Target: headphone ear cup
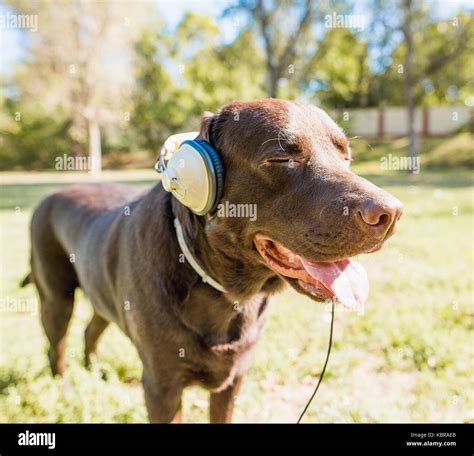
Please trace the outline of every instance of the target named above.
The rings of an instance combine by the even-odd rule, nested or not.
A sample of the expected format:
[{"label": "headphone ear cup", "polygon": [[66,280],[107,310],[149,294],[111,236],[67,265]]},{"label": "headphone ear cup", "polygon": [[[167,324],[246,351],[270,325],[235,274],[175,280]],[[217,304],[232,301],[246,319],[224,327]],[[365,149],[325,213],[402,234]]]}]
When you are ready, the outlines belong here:
[{"label": "headphone ear cup", "polygon": [[216,181],[216,190],[214,200],[211,209],[207,212],[213,212],[215,209],[223,194],[224,184],[224,169],[221,158],[218,152],[205,140],[198,139],[194,141],[203,147],[206,151],[212,163],[214,169],[213,169]]},{"label": "headphone ear cup", "polygon": [[214,210],[223,193],[224,171],[220,157],[216,150],[204,140],[185,140],[167,162],[162,172],[163,176],[163,186],[165,190],[171,192],[176,199],[198,215],[203,216]]}]

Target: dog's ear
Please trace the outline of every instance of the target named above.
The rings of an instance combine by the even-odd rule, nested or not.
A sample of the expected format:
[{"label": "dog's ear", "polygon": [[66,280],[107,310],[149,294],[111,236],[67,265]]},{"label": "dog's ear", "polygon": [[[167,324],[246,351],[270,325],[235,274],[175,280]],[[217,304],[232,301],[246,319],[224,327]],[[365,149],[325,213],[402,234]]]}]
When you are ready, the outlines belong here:
[{"label": "dog's ear", "polygon": [[223,136],[224,126],[227,122],[229,115],[225,111],[219,110],[216,115],[210,112],[204,112],[201,118],[200,132],[198,137],[205,140],[210,144],[217,150],[219,150],[223,147],[223,143],[224,139]]},{"label": "dog's ear", "polygon": [[201,120],[199,137],[210,143],[212,143],[212,138],[213,134],[212,130],[213,126],[213,122],[216,116],[213,113],[206,111],[202,114]]}]

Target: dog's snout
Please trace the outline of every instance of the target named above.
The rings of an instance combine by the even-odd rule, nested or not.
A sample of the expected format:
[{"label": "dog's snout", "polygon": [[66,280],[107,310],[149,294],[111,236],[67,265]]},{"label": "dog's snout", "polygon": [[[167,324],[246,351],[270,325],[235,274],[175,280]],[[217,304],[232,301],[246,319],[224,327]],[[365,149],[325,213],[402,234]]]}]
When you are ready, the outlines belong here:
[{"label": "dog's snout", "polygon": [[393,197],[392,197],[379,201],[371,199],[366,200],[361,206],[358,212],[362,227],[367,231],[379,233],[388,237],[395,231],[397,222],[400,218],[403,212],[403,205],[399,200]]}]

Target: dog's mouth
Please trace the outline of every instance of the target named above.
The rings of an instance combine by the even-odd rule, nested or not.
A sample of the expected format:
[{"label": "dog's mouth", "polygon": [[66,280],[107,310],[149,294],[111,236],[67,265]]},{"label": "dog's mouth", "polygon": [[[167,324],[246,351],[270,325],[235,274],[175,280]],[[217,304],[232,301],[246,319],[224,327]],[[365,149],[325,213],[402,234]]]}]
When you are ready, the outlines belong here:
[{"label": "dog's mouth", "polygon": [[368,296],[369,290],[368,278],[364,268],[359,263],[348,258],[337,261],[327,262],[318,262],[307,259],[297,254],[279,243],[261,235],[256,235],[254,242],[258,251],[268,267],[286,278],[293,279],[302,290],[318,301],[324,301],[328,299],[335,299],[344,305],[351,308],[362,305]]}]

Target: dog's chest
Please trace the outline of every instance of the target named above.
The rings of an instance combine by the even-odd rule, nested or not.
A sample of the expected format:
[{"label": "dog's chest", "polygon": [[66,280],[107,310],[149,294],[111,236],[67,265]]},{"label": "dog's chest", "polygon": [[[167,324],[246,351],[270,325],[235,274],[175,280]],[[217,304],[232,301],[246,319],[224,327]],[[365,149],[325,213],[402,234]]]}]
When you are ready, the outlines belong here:
[{"label": "dog's chest", "polygon": [[256,345],[257,339],[253,343],[247,342],[244,344],[237,343],[221,344],[209,347],[205,351],[200,353],[199,359],[190,366],[186,373],[185,383],[190,384],[199,384],[204,387],[213,391],[222,390],[236,378],[245,372],[250,362],[251,354]]},{"label": "dog's chest", "polygon": [[190,383],[199,383],[212,390],[221,389],[246,370],[250,361],[251,354],[256,345],[265,321],[267,304],[267,297],[257,296],[249,303],[245,303],[240,311],[232,321],[225,336],[221,335],[211,334],[203,338],[200,347],[196,347],[194,362],[188,372]]}]

